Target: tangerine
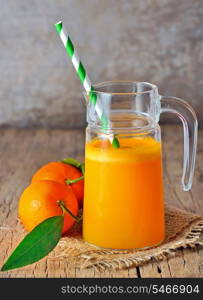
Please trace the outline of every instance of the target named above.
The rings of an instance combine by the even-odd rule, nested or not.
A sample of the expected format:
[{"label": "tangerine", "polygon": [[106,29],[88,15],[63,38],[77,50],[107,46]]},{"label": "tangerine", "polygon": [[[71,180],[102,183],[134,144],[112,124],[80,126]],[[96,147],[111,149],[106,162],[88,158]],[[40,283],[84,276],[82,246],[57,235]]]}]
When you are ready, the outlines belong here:
[{"label": "tangerine", "polygon": [[68,184],[69,181],[74,180],[79,178],[83,175],[81,171],[75,167],[71,165],[61,162],[51,162],[43,166],[33,175],[32,179],[32,183],[35,182],[42,180],[50,180],[58,182],[66,186],[71,187],[75,195],[78,200],[79,208],[81,208],[83,204],[84,190],[84,180],[82,179],[74,183],[70,184]]},{"label": "tangerine", "polygon": [[[23,224],[26,230],[30,231],[40,223],[49,217],[61,215],[63,214],[63,209],[59,206],[58,201],[62,201],[64,204],[71,212],[76,217],[78,213],[78,201],[71,188],[68,188],[61,184],[53,181],[44,180],[33,183],[26,188],[22,194],[19,201],[18,211],[19,217]],[[62,232],[65,232],[71,228],[75,221],[73,217],[69,213],[65,213],[64,216],[64,223]]]}]

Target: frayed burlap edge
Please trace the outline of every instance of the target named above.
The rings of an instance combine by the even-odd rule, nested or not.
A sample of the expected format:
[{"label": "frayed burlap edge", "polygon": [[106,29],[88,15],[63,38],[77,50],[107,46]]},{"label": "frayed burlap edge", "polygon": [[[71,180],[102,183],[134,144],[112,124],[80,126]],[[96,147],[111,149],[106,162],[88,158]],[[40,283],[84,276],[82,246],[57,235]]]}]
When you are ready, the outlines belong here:
[{"label": "frayed burlap edge", "polygon": [[[100,269],[112,268],[113,269],[122,269],[132,267],[132,266],[137,267],[142,265],[153,260],[160,261],[165,259],[169,257],[175,256],[178,249],[185,248],[189,247],[192,248],[198,245],[203,246],[203,241],[198,240],[203,229],[203,221],[195,222],[196,224],[191,225],[191,229],[187,237],[186,237],[181,240],[175,242],[171,245],[160,246],[156,248],[156,252],[151,254],[147,252],[152,250],[144,250],[145,254],[139,256],[139,250],[131,254],[130,255],[129,251],[127,255],[118,255],[116,258],[114,252],[111,257],[109,256],[101,261],[97,261],[93,255],[83,254],[80,256],[85,259],[82,266],[80,266],[81,269],[93,267]],[[100,259],[102,257],[97,257]],[[79,264],[76,266],[79,267]]]},{"label": "frayed burlap edge", "polygon": [[[81,235],[81,224],[74,226],[67,236],[63,237],[58,244],[54,251],[51,252],[47,258],[51,260],[60,260],[67,261],[70,267],[76,267],[80,269],[93,268],[97,270],[114,269],[122,269],[139,266],[147,263],[153,260],[160,261],[177,254],[178,249],[190,247],[193,248],[198,245],[203,247],[203,217],[172,207],[167,206],[165,210],[167,216],[166,221],[166,231],[168,231],[165,241],[160,245],[148,249],[138,250],[115,250],[98,248],[83,242]],[[0,226],[0,230],[7,231],[17,231],[20,237],[26,233],[23,229],[19,220],[16,227],[11,227],[3,224]],[[175,222],[177,226],[174,226]]]},{"label": "frayed burlap edge", "polygon": [[168,218],[173,220],[175,214],[176,215],[177,221],[184,217],[187,222],[183,223],[178,231],[174,233],[172,232],[162,244],[158,246],[146,249],[138,250],[115,250],[98,248],[87,244],[83,242],[81,236],[77,235],[78,227],[73,232],[73,236],[62,238],[57,247],[48,257],[48,259],[61,260],[69,261],[68,262],[71,266],[79,268],[79,269],[92,268],[99,270],[110,269],[122,269],[140,266],[153,260],[160,261],[172,256],[176,255],[178,249],[190,247],[191,249],[197,245],[203,246],[203,239],[201,239],[201,234],[203,230],[203,217],[171,207],[167,207],[166,210],[168,214]]}]

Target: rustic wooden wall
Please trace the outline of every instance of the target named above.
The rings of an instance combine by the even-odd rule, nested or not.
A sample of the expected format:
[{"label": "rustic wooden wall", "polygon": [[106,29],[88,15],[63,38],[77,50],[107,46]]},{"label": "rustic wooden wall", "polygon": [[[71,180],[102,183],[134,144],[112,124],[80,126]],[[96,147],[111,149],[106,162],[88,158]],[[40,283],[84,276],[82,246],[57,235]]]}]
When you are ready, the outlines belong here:
[{"label": "rustic wooden wall", "polygon": [[73,127],[85,126],[85,108],[82,104],[81,87],[70,62],[67,58],[61,42],[55,32],[53,24],[62,17],[74,41],[79,47],[79,52],[85,63],[94,82],[112,79],[129,79],[149,81],[159,85],[162,93],[175,95],[189,99],[198,113],[199,119],[203,124],[203,107],[202,103],[203,77],[203,0],[144,0],[140,1],[124,0],[42,0],[0,0],[0,16],[1,20],[0,33],[0,125],[24,126]]}]

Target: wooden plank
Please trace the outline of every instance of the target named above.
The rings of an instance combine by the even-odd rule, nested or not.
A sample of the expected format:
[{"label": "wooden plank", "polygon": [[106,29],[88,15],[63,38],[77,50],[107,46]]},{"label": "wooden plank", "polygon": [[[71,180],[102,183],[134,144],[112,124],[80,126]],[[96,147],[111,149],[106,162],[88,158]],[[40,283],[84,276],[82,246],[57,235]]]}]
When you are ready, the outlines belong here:
[{"label": "wooden plank", "polygon": [[[81,160],[84,155],[84,130],[36,129],[1,129],[0,158],[1,171],[0,176],[0,216],[1,226],[14,228],[12,230],[0,229],[0,244],[1,248],[0,261],[0,266],[6,258],[16,246],[22,236],[17,219],[17,206],[19,197],[23,189],[28,185],[32,175],[40,166],[50,161],[55,161],[68,156],[76,157]],[[48,260],[44,259],[38,263],[24,268],[7,272],[0,272],[0,277],[159,277],[203,277],[203,250],[198,247],[192,250],[186,249],[178,251],[177,256],[161,262],[153,262],[137,268],[132,268],[124,270],[112,270],[98,271],[91,269],[80,270],[70,268],[67,262],[61,261]],[[163,128],[163,139],[165,182],[165,200],[169,203],[181,208],[194,212],[203,213],[203,207],[202,199],[203,189],[203,167],[202,163],[203,143],[203,131],[200,131],[198,149],[197,163],[193,189],[188,193],[181,191],[180,183],[182,165],[180,158],[182,158],[181,133],[181,129],[177,127],[169,127],[167,126]]]}]

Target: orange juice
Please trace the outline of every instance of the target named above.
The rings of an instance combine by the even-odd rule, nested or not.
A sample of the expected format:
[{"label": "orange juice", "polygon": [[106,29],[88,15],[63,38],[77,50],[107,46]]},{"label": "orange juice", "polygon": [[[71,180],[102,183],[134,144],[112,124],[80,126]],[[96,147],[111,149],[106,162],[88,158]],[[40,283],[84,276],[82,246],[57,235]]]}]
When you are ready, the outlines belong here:
[{"label": "orange juice", "polygon": [[85,194],[84,205],[83,228],[83,237],[86,242],[105,248],[124,249],[141,248],[155,245],[160,243],[164,238],[164,214],[163,191],[162,173],[161,144],[152,137],[125,137],[119,136],[120,148],[114,149],[108,140],[94,139],[86,144],[85,163]]}]

